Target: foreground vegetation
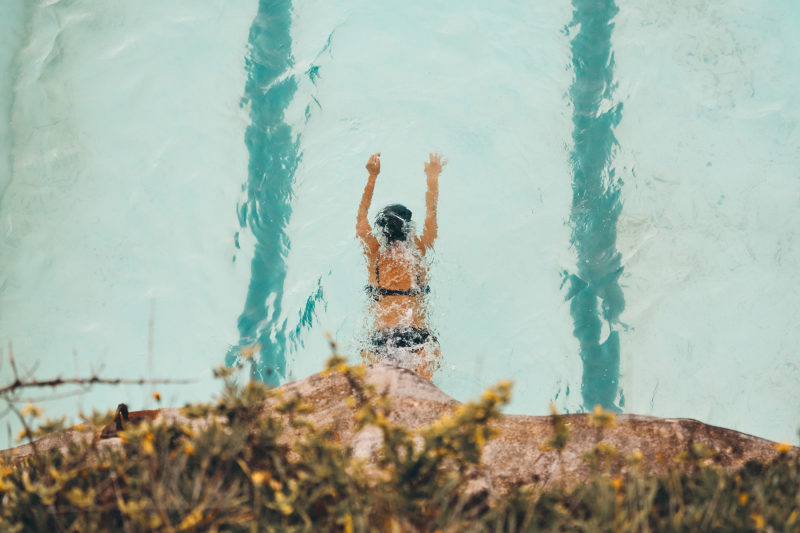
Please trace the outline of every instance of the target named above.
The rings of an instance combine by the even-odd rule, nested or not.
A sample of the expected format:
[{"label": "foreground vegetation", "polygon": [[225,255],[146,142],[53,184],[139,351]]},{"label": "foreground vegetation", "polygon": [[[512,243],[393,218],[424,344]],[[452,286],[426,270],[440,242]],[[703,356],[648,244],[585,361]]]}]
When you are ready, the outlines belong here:
[{"label": "foreground vegetation", "polygon": [[[787,448],[770,464],[751,463],[739,472],[728,473],[704,465],[703,450],[686,450],[685,464],[662,477],[649,476],[636,468],[637,457],[619,458],[607,445],[586,456],[594,472],[589,481],[576,487],[556,486],[542,492],[518,488],[499,495],[477,483],[482,445],[494,435],[489,425],[509,399],[510,384],[500,384],[433,425],[411,432],[388,420],[389,399],[378,394],[363,381],[363,368],[345,366],[343,358],[333,357],[327,371],[341,373],[351,385],[357,427],[375,426],[384,434],[381,453],[373,463],[354,457],[352,450],[336,443],[330,430],[316,427],[306,419],[309,407],[300,400],[252,383],[242,388],[229,383],[216,404],[188,406],[185,411],[188,417],[212,422],[201,424],[146,423],[122,432],[120,446],[72,445],[66,454],[52,452],[0,464],[0,531],[187,531],[470,531],[800,531],[800,462]],[[569,427],[554,413],[552,440],[541,445],[553,450],[554,458],[569,440]],[[612,475],[604,456],[629,462],[624,478]],[[264,415],[264,402],[272,402],[274,416]],[[598,427],[608,422],[609,414],[597,413]]]}]

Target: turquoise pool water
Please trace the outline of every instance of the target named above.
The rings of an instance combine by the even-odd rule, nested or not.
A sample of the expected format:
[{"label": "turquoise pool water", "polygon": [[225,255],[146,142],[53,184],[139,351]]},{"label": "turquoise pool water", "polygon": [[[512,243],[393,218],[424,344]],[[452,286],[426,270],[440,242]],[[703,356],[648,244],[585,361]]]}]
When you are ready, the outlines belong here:
[{"label": "turquoise pool water", "polygon": [[[795,88],[800,70],[800,8],[793,2],[597,1],[410,3],[399,10],[379,1],[130,2],[5,0],[0,7],[0,339],[38,377],[102,374],[106,376],[191,378],[193,385],[157,387],[168,406],[210,398],[218,389],[210,369],[237,361],[240,346],[261,345],[249,375],[275,384],[317,372],[329,354],[324,334],[330,331],[354,363],[367,327],[366,268],[354,233],[368,155],[381,150],[384,162],[370,217],[384,204],[402,202],[420,218],[425,209],[423,162],[432,150],[450,159],[440,179],[439,234],[431,274],[430,316],[443,350],[442,369],[433,381],[453,397],[466,400],[500,379],[514,378],[516,391],[509,412],[545,414],[550,402],[572,413],[598,404],[623,412],[689,417],[778,440],[796,440],[800,420],[800,330],[797,319],[800,214],[800,104]],[[113,406],[124,400],[136,408],[153,406],[152,387],[98,387],[83,395],[44,403],[48,416]],[[4,363],[0,376],[9,382],[11,369]]]}]

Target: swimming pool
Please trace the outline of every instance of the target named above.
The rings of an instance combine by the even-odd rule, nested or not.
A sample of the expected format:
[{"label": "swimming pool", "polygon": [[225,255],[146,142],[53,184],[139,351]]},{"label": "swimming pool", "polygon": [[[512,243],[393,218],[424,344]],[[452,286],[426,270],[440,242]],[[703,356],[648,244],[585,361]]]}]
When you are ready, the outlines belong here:
[{"label": "swimming pool", "polygon": [[[800,59],[800,8],[791,2],[587,1],[433,4],[412,3],[399,10],[366,1],[131,2],[117,5],[87,0],[72,2],[4,2],[0,8],[0,195],[0,342],[13,341],[15,356],[42,377],[60,374],[192,378],[194,385],[159,387],[166,405],[207,398],[219,388],[210,377],[212,367],[236,361],[239,347],[260,343],[255,376],[282,382],[318,371],[329,353],[324,333],[329,331],[355,363],[367,325],[366,270],[355,235],[355,212],[367,177],[363,167],[370,153],[384,153],[371,216],[385,203],[404,202],[418,218],[424,213],[424,159],[434,150],[450,159],[440,179],[439,234],[431,275],[430,313],[443,350],[443,367],[433,381],[456,399],[467,399],[503,377],[516,381],[510,412],[545,414],[550,402],[572,413],[598,403],[624,412],[690,417],[778,440],[797,440],[800,408],[797,309],[798,234],[800,103],[794,90]],[[44,403],[49,416],[129,402],[137,408],[153,405],[152,388],[97,388],[74,400]]]}]

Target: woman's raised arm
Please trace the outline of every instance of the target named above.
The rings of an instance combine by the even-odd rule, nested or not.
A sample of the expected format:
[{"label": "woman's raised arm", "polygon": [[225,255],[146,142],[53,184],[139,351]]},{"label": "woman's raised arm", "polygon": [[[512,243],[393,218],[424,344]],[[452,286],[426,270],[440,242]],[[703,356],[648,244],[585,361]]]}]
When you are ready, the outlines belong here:
[{"label": "woman's raised arm", "polygon": [[372,155],[366,165],[369,175],[368,181],[365,187],[360,204],[358,209],[356,231],[370,257],[377,254],[379,244],[377,240],[374,236],[367,217],[372,198],[377,177],[380,171],[380,152]]},{"label": "woman's raised arm", "polygon": [[424,167],[427,178],[427,182],[428,188],[426,194],[426,214],[422,236],[418,241],[418,245],[423,253],[429,248],[431,248],[438,234],[437,215],[438,191],[438,177],[447,161],[439,153],[431,153],[429,156],[429,161],[425,163]]}]

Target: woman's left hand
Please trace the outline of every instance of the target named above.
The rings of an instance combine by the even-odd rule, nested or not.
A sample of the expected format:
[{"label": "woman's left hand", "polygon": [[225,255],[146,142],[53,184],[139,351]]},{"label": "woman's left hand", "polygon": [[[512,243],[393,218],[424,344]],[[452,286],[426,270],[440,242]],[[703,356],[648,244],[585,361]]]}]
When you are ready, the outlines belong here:
[{"label": "woman's left hand", "polygon": [[380,153],[376,153],[371,156],[366,165],[366,168],[371,176],[373,175],[376,176],[380,173]]}]

